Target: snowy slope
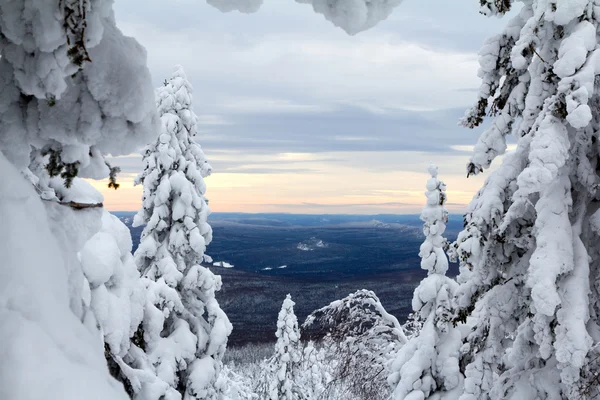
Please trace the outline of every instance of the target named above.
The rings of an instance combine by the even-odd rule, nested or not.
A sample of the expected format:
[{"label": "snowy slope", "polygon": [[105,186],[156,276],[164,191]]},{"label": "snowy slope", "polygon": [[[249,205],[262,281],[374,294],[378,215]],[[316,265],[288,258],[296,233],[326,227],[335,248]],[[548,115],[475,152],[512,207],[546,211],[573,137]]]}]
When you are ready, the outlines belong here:
[{"label": "snowy slope", "polygon": [[77,302],[70,294],[77,293],[69,283],[73,274],[68,268],[70,261],[55,233],[51,232],[48,221],[48,214],[39,197],[12,164],[0,152],[0,169],[4,172],[0,183],[0,250],[2,261],[0,272],[0,382],[0,398],[25,400],[44,399],[77,400],[128,399],[122,387],[109,375],[104,357],[102,339],[87,329],[72,310]]}]

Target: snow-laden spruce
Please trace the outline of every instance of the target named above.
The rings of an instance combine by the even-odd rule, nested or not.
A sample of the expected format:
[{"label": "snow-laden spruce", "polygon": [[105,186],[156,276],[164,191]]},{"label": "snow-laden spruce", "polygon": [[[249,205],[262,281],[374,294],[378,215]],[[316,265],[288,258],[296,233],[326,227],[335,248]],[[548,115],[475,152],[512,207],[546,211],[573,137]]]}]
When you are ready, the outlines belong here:
[{"label": "snow-laden spruce", "polygon": [[[488,114],[492,116],[490,127],[481,135],[468,168],[469,175],[481,172],[498,156],[505,152],[507,136],[512,134],[517,140],[517,151],[505,156],[499,168],[490,175],[469,206],[465,219],[466,227],[452,247],[451,255],[460,261],[459,287],[457,291],[457,322],[467,323],[473,330],[467,337],[461,352],[461,365],[465,365],[464,400],[508,398],[527,399],[589,398],[596,385],[590,385],[589,364],[598,358],[597,344],[600,340],[598,317],[600,312],[599,289],[596,284],[600,273],[599,220],[598,132],[600,126],[598,76],[600,72],[600,50],[598,43],[600,4],[594,0],[528,0],[509,22],[502,33],[489,39],[480,52],[480,75],[482,82],[477,103],[465,116],[462,123],[469,127],[479,126]],[[513,1],[484,0],[481,11],[488,15],[502,15],[512,7]]]},{"label": "snow-laden spruce", "polygon": [[270,372],[267,376],[269,380],[267,398],[271,400],[297,400],[303,398],[303,388],[299,385],[300,379],[300,363],[302,354],[300,348],[300,332],[298,326],[298,322],[293,308],[295,304],[292,300],[290,295],[288,294],[282,305],[281,309],[278,316],[276,336],[275,353],[269,362],[269,368]]},{"label": "snow-laden spruce", "polygon": [[458,357],[461,344],[461,333],[452,325],[453,307],[452,300],[458,283],[445,276],[448,268],[448,260],[444,251],[446,241],[443,236],[448,218],[448,213],[444,206],[446,201],[445,184],[438,179],[438,168],[432,164],[428,170],[431,176],[426,185],[426,204],[421,213],[421,219],[424,223],[423,231],[425,236],[425,242],[420,246],[421,268],[428,270],[428,276],[424,278],[414,292],[412,304],[417,320],[422,322],[422,326],[418,333],[414,336],[401,348],[392,364],[389,382],[393,388],[393,398],[397,400],[409,399],[414,400],[440,396],[447,399],[458,398],[463,378],[459,370]]},{"label": "snow-laden spruce", "polygon": [[192,108],[192,88],[181,67],[177,67],[173,75],[157,92],[157,102],[162,128],[158,140],[143,151],[144,170],[136,181],[143,184],[143,206],[134,219],[134,227],[146,224],[134,259],[147,284],[147,300],[143,324],[143,337],[145,348],[159,378],[170,385],[170,391],[179,391],[184,399],[217,399],[224,389],[217,385],[228,336],[233,328],[215,298],[215,292],[221,288],[221,279],[202,265],[205,250],[212,238],[212,231],[206,220],[210,212],[204,195],[206,190],[204,179],[211,169],[201,148],[195,141],[198,119]]},{"label": "snow-laden spruce", "polygon": [[324,338],[322,344],[327,350],[329,357],[333,360],[331,373],[333,381],[344,388],[343,392],[352,394],[355,398],[389,398],[389,387],[386,380],[390,372],[388,368],[396,353],[407,341],[402,329],[397,319],[386,311],[374,292],[362,289],[311,313],[303,324],[303,328],[317,327]]}]

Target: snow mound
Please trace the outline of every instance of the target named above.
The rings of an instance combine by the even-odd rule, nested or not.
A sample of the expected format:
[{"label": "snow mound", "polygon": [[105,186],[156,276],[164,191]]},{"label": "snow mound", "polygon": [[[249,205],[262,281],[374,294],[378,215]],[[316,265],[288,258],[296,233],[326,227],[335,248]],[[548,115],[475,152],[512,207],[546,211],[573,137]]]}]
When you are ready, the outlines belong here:
[{"label": "snow mound", "polygon": [[99,204],[103,203],[104,199],[103,195],[88,182],[82,179],[77,178],[73,179],[71,186],[67,189],[64,185],[64,179],[58,177],[50,178],[50,185],[54,190],[59,199],[64,202],[72,202],[86,204]]},{"label": "snow mound", "polygon": [[121,385],[111,377],[107,368],[102,340],[97,333],[87,329],[71,308],[73,289],[70,285],[67,255],[56,234],[51,231],[48,222],[48,215],[40,198],[10,162],[0,152],[0,168],[3,172],[3,178],[0,183],[0,251],[3,260],[0,269],[0,351],[2,357],[0,364],[0,398],[26,400],[45,399],[77,400],[82,399],[128,399]]},{"label": "snow mound", "polygon": [[83,271],[90,288],[90,298],[89,302],[104,336],[105,341],[115,355],[125,354],[130,346],[130,339],[141,322],[143,317],[143,307],[145,300],[144,286],[131,254],[132,242],[128,228],[115,216],[103,209],[102,222],[102,229],[87,241],[80,253]]}]

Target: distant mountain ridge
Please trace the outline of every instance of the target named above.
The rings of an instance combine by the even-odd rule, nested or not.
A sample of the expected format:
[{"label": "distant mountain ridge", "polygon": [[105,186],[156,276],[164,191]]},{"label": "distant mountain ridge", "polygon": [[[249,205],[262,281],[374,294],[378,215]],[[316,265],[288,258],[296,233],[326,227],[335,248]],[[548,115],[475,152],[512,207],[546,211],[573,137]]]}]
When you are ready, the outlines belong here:
[{"label": "distant mountain ridge", "polygon": [[[223,225],[227,223],[245,225],[283,227],[324,227],[347,226],[385,228],[405,226],[422,227],[422,222],[417,214],[382,214],[366,215],[344,214],[299,214],[277,213],[244,213],[214,212],[208,217],[211,224]],[[447,230],[451,235],[455,235],[463,228],[463,216],[458,214],[450,214]],[[130,211],[113,211],[111,213],[130,224],[135,213]]]}]

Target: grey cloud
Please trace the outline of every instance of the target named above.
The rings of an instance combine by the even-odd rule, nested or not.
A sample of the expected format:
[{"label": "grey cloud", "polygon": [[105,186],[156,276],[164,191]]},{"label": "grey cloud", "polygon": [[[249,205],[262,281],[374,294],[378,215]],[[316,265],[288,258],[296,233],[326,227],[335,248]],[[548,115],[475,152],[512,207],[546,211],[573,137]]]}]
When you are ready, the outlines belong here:
[{"label": "grey cloud", "polygon": [[230,125],[211,126],[211,134],[200,136],[199,140],[207,153],[213,150],[241,150],[271,152],[308,152],[312,153],[358,151],[430,151],[449,152],[451,145],[474,145],[479,132],[457,126],[458,118],[464,114],[464,109],[419,112],[415,111],[389,111],[384,114],[374,114],[359,108],[345,106],[328,113],[261,114],[257,115],[229,115],[225,117],[235,122]]},{"label": "grey cloud", "polygon": [[458,92],[462,92],[477,93],[479,90],[479,88],[464,88],[460,89],[456,89],[454,90]]},{"label": "grey cloud", "polygon": [[[220,150],[214,150],[213,152],[206,154],[213,169],[214,173],[234,173],[257,174],[301,173],[316,173],[321,172],[314,168],[309,168],[309,164],[322,163],[340,163],[345,161],[343,159],[327,157],[308,160],[251,160],[235,159],[235,155],[231,155],[230,151],[225,152]],[[109,157],[107,159],[111,165],[120,167],[122,173],[139,173],[143,167],[141,156],[124,156],[122,157]],[[211,153],[220,154],[229,154],[232,158],[227,160],[219,159],[211,160]],[[274,154],[263,152],[263,157],[274,156]],[[298,165],[307,165],[307,167],[299,168]]]},{"label": "grey cloud", "polygon": [[[210,133],[198,135],[197,139],[216,172],[251,173],[316,172],[309,164],[320,163],[349,165],[359,164],[372,171],[389,171],[398,169],[400,160],[382,159],[367,163],[351,158],[360,156],[360,152],[390,152],[395,151],[430,152],[448,155],[461,154],[468,158],[468,153],[452,150],[451,145],[474,145],[481,130],[471,130],[457,126],[458,118],[463,115],[464,109],[456,109],[433,111],[388,111],[383,114],[375,114],[357,107],[340,106],[337,110],[328,113],[256,114],[233,114],[226,117],[232,124],[210,126]],[[308,160],[277,160],[278,153],[294,153],[333,153],[354,152],[352,157],[316,157]],[[140,156],[112,158],[109,162],[120,167],[124,173],[138,173],[144,167]],[[464,168],[462,163],[458,168],[461,174]],[[415,165],[415,172],[421,172]]]},{"label": "grey cloud", "polygon": [[217,168],[215,173],[228,173],[251,174],[274,174],[297,173],[314,173],[319,172],[313,169],[303,168],[283,169],[279,168],[253,168],[237,168],[219,169]]},{"label": "grey cloud", "polygon": [[397,9],[388,22],[381,24],[381,30],[392,35],[392,43],[400,41],[418,43],[423,46],[447,51],[451,50],[475,53],[480,49],[486,38],[493,33],[500,32],[509,18],[516,14],[517,10],[513,11],[503,19],[486,17],[479,14],[479,5],[477,1],[469,0],[430,0],[426,2],[407,1]]},{"label": "grey cloud", "polygon": [[[207,154],[210,163],[216,173],[277,173],[300,172],[320,172],[316,169],[310,167],[311,164],[320,163],[324,163],[331,164],[344,162],[344,159],[327,157],[310,160],[240,160],[234,158],[225,160],[219,159],[210,160],[210,153]],[[273,156],[273,154],[266,154],[269,156]]]},{"label": "grey cloud", "polygon": [[[457,126],[458,118],[464,114],[464,108],[423,112],[387,109],[371,112],[355,105],[332,105],[326,96],[300,90],[291,83],[303,86],[303,77],[298,73],[319,74],[322,64],[304,58],[319,56],[290,52],[270,52],[260,47],[269,39],[281,37],[294,38],[293,44],[314,43],[353,45],[359,42],[314,13],[310,8],[291,1],[269,0],[258,13],[249,16],[236,13],[222,14],[201,0],[189,0],[175,6],[161,0],[132,0],[115,2],[117,22],[148,47],[151,70],[158,85],[170,71],[165,67],[183,62],[196,88],[195,104],[199,115],[214,114],[228,124],[203,124],[198,139],[216,172],[248,172],[249,163],[254,174],[296,171],[313,171],[305,161],[274,162],[227,159],[211,160],[211,154],[219,155],[233,152],[267,156],[284,152],[322,153],[326,152],[397,151],[434,152],[451,154],[450,145],[474,145],[481,130],[472,131]],[[477,0],[429,0],[425,2],[405,1],[388,19],[369,31],[359,34],[361,38],[386,38],[390,44],[406,42],[443,52],[456,51],[474,54],[487,36],[500,30],[505,21],[491,19],[478,15]],[[283,109],[268,109],[253,113],[240,111],[221,103],[223,99],[256,95],[314,107],[313,112],[298,106],[293,112]],[[242,70],[194,69],[200,65],[220,65],[214,57],[226,57],[229,51],[237,50],[248,57],[241,66]],[[327,163],[358,164],[372,170],[390,171],[398,168],[401,160],[392,163],[375,160],[368,164],[349,158],[320,160]],[[256,76],[269,61],[269,57],[290,57],[280,70],[267,70],[280,76],[280,80]],[[113,160],[124,172],[137,173],[142,169],[141,158],[126,157]],[[225,52],[219,55],[209,51],[198,51],[188,45],[201,38]],[[424,90],[414,90],[415,105],[433,101],[436,95]],[[442,93],[455,105],[460,93],[476,90],[467,88]],[[387,105],[388,98],[375,92],[365,95],[365,105],[376,99]],[[176,34],[180,41],[160,40],[163,33]],[[302,68],[316,67],[314,71],[293,70],[296,60]],[[411,76],[404,72],[398,75],[398,80],[410,80]],[[314,90],[326,93],[333,88],[325,85]],[[374,84],[388,86],[395,82],[379,82],[373,80]],[[348,99],[342,95],[333,98]],[[355,84],[349,80],[347,86]]]}]

